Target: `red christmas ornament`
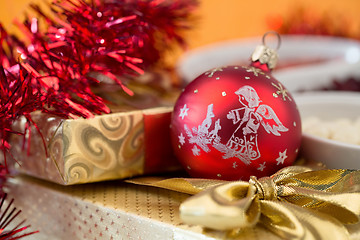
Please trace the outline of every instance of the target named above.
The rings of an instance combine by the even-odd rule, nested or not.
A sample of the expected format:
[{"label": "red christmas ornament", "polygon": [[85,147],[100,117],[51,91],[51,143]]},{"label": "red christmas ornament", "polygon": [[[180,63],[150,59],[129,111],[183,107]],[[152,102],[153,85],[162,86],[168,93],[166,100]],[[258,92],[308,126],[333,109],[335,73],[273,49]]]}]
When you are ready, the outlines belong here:
[{"label": "red christmas ornament", "polygon": [[271,69],[275,66],[277,58],[276,51],[262,45],[255,50],[250,66],[229,66],[216,68],[203,73],[189,84],[184,90],[175,104],[171,127],[171,137],[175,153],[179,160],[191,176],[195,177],[230,180],[247,179],[253,175],[259,177],[268,176],[280,169],[293,163],[299,150],[301,139],[301,120],[295,101],[286,88],[271,75]]}]

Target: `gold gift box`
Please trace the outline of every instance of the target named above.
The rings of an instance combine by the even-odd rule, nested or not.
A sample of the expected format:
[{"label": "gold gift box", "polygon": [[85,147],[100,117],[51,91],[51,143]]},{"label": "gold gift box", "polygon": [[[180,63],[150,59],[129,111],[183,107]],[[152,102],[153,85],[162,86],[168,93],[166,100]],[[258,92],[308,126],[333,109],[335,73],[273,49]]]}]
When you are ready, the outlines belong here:
[{"label": "gold gift box", "polygon": [[[197,225],[187,225],[180,220],[179,207],[190,195],[165,189],[127,183],[120,180],[68,186],[64,186],[22,175],[8,180],[6,189],[10,197],[15,198],[14,205],[23,211],[18,218],[27,219],[27,223],[31,224],[29,231],[40,230],[38,234],[27,237],[28,240],[57,239],[135,239],[157,240],[162,239],[185,240],[213,240],[217,239],[240,240],[256,240],[260,239],[281,240],[281,238],[259,224],[254,227],[243,228],[232,232],[210,230]],[[360,224],[345,226],[350,234],[350,239],[360,239]]]},{"label": "gold gift box", "polygon": [[[43,139],[35,127],[31,126],[31,133],[24,136],[12,134],[10,141],[12,157],[8,157],[9,166],[12,170],[65,185],[92,182],[115,179],[120,179],[144,174],[177,170],[180,166],[173,155],[170,140],[170,123],[174,93],[168,93],[161,95],[149,87],[142,86],[137,89],[134,97],[127,96],[122,93],[116,92],[107,93],[107,98],[113,102],[118,102],[123,104],[110,106],[113,113],[109,114],[99,115],[89,119],[64,119],[41,113],[33,113],[32,118],[41,131]],[[24,132],[26,122],[23,118],[13,126],[16,131]]]},{"label": "gold gift box", "polygon": [[[190,240],[203,240],[227,239],[227,233],[220,231],[211,231],[198,226],[191,226],[182,223],[179,214],[179,205],[190,195],[168,190],[131,184],[120,181],[113,181],[67,186],[63,186],[24,176],[20,176],[9,181],[7,188],[9,196],[15,199],[14,205],[23,211],[19,217],[27,219],[27,223],[31,224],[31,230],[40,230],[38,234],[27,237],[28,240],[57,239],[135,239],[157,240],[161,239]],[[257,230],[251,229],[244,230],[242,237],[235,239],[262,239],[277,240],[281,239],[261,227]]]}]

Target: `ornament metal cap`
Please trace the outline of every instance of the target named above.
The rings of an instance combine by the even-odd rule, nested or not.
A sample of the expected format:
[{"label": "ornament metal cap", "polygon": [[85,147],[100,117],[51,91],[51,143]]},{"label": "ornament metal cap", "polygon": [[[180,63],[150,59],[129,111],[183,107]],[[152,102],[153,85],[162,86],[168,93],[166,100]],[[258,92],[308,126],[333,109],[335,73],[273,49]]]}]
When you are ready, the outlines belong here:
[{"label": "ornament metal cap", "polygon": [[[254,51],[252,55],[251,60],[254,62],[258,61],[262,64],[266,64],[270,70],[274,69],[277,64],[278,58],[277,49],[279,49],[281,43],[281,39],[279,34],[278,33],[273,31],[269,31],[264,34],[262,40],[262,45],[257,46]],[[278,41],[276,49],[269,48],[266,44],[265,42],[266,36],[269,34],[274,34],[277,38]]]}]

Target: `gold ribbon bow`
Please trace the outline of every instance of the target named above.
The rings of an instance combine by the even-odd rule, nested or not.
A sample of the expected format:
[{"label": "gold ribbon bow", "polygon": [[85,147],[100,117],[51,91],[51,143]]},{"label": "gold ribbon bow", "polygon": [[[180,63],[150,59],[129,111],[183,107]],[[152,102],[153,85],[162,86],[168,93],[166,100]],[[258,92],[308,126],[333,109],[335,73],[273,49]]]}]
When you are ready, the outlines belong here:
[{"label": "gold ribbon bow", "polygon": [[360,211],[360,171],[352,170],[323,170],[313,171],[309,168],[298,166],[284,168],[272,176],[258,179],[252,176],[249,182],[239,181],[229,182],[210,180],[188,179],[168,179],[145,185],[156,186],[187,193],[195,194],[180,205],[180,216],[185,223],[198,225],[217,230],[229,230],[253,227],[257,224],[261,224],[284,239],[351,239],[346,224],[358,224]]}]

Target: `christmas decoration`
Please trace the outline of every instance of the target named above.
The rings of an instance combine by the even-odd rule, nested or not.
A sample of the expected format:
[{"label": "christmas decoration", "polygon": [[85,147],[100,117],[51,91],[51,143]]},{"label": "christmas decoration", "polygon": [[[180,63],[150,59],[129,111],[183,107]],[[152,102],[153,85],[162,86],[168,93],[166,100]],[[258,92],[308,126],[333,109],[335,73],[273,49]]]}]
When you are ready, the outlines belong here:
[{"label": "christmas decoration", "polygon": [[359,77],[355,77],[351,76],[344,79],[335,79],[327,85],[326,85],[321,88],[320,88],[316,90],[321,90],[340,91],[353,91],[360,92],[360,79]]},{"label": "christmas decoration", "polygon": [[[271,70],[276,64],[276,51],[266,47],[265,44],[255,49],[250,66],[229,66],[216,68],[203,73],[188,85],[178,99],[175,105],[171,125],[171,136],[175,153],[178,158],[190,175],[196,177],[225,179],[229,180],[246,179],[252,175],[259,176],[270,175],[281,168],[292,164],[296,157],[299,150],[301,138],[301,125],[299,113],[293,98],[286,88],[271,75]],[[265,42],[266,33],[262,41]]]},{"label": "christmas decoration", "polygon": [[219,185],[189,199],[180,206],[181,217],[186,223],[200,225],[213,229],[224,230],[241,229],[247,227],[254,227],[259,221],[270,231],[285,239],[351,239],[349,233],[343,225],[359,223],[360,207],[355,203],[360,200],[360,192],[352,190],[359,184],[359,171],[338,169],[334,170],[324,170],[312,171],[308,167],[292,166],[281,170],[272,176],[260,178],[252,177],[249,182],[232,182]]},{"label": "christmas decoration", "polygon": [[9,69],[9,68],[18,64],[18,54],[15,49],[17,44],[14,44],[11,37],[4,28],[0,22],[0,62],[1,66],[5,69]]},{"label": "christmas decoration", "polygon": [[358,23],[350,20],[347,15],[345,15],[341,12],[332,11],[326,12],[320,12],[316,9],[311,8],[302,6],[295,6],[290,12],[285,15],[276,14],[269,15],[266,22],[269,28],[274,30],[282,34],[305,34],[329,36],[336,36],[349,38],[360,39],[360,32],[357,30],[353,30],[358,28]]},{"label": "christmas decoration", "polygon": [[[302,166],[292,166],[283,168],[269,177],[257,178],[252,176],[249,181],[225,181],[210,179],[182,178],[165,178],[143,177],[127,181],[131,183],[148,186],[157,187],[194,195],[181,203],[179,210],[184,226],[201,226],[205,229],[212,229],[212,231],[203,231],[204,234],[217,230],[224,234],[226,239],[344,239],[354,239],[358,236],[360,220],[359,216],[360,210],[358,203],[360,199],[360,171],[343,169],[326,169],[320,164],[307,162]],[[264,231],[268,232],[263,238],[259,237]]]},{"label": "christmas decoration", "polygon": [[[58,79],[62,91],[77,95],[81,98],[87,97],[91,99],[95,98],[89,89],[89,85],[99,83],[97,75],[102,74],[123,88],[129,95],[133,92],[125,86],[128,75],[136,75],[143,74],[145,70],[159,62],[165,51],[171,50],[171,46],[178,44],[185,47],[185,41],[181,34],[183,30],[190,28],[188,21],[197,2],[193,0],[171,1],[93,1],[89,2],[81,0],[62,0],[53,2],[49,9],[55,14],[49,16],[36,5],[32,6],[41,17],[27,20],[21,27],[32,43],[28,46],[22,48],[20,43],[18,50],[36,71],[43,72],[47,75]],[[93,103],[87,104],[87,100],[78,105],[84,106],[92,111],[96,109]],[[40,20],[44,20],[50,25],[46,31],[41,31]],[[103,106],[99,106],[100,112],[109,112]],[[96,104],[102,101],[96,99]]]},{"label": "christmas decoration", "polygon": [[9,150],[11,147],[8,140],[10,134],[25,134],[23,133],[12,131],[12,124],[22,116],[26,117],[27,123],[25,128],[25,132],[29,129],[29,125],[32,124],[30,113],[36,110],[44,110],[44,105],[40,91],[41,91],[38,87],[31,84],[32,77],[20,65],[18,77],[14,75],[10,72],[6,72],[0,65],[0,142],[0,149],[3,153],[4,163],[7,170],[7,163],[6,158],[7,154],[11,154]]},{"label": "christmas decoration", "polygon": [[[283,169],[270,178],[231,182],[221,180],[189,178],[168,178],[163,176],[149,176],[129,179],[125,182],[111,181],[73,186],[62,186],[31,178],[20,176],[8,184],[9,193],[16,198],[16,205],[22,209],[22,216],[28,219],[34,219],[32,226],[40,230],[38,239],[47,239],[51,236],[56,236],[60,239],[118,239],[125,235],[127,239],[143,239],[145,234],[151,232],[145,240],[171,239],[175,236],[179,239],[243,239],[252,240],[265,239],[270,240],[293,239],[358,239],[360,232],[360,224],[357,219],[359,212],[359,171],[341,169],[325,170],[320,166],[311,163],[312,167],[292,166]],[[232,213],[245,223],[251,221],[254,226],[218,231],[204,227],[207,217],[199,217],[198,225],[188,224],[183,217],[185,209],[179,206],[188,204],[187,200],[192,201],[189,194],[195,194],[196,198],[206,194],[208,199],[214,196],[215,204],[224,204],[222,209],[217,209],[218,216],[223,216],[227,213]],[[203,215],[214,209],[204,201],[198,201],[199,205],[192,205],[200,211],[190,211],[190,215]],[[330,238],[323,235],[329,233],[329,229],[349,238]],[[245,214],[238,215],[245,207],[249,207]],[[353,224],[342,224],[350,220]],[[138,183],[143,186],[128,183]],[[217,224],[223,223],[217,219]],[[308,162],[302,163],[311,166]]]},{"label": "christmas decoration", "polygon": [[1,215],[0,222],[0,240],[13,240],[23,238],[30,235],[37,233],[39,232],[37,231],[36,231],[25,233],[22,232],[24,231],[30,227],[30,225],[25,226],[21,226],[24,224],[25,220],[24,220],[14,227],[11,228],[9,225],[12,225],[14,221],[19,215],[21,212],[21,210],[17,210],[15,207],[11,209],[11,207],[14,201],[12,198],[4,210],[5,203],[6,205],[5,201],[7,197],[7,194],[4,194],[1,199],[0,208]]},{"label": "christmas decoration", "polygon": [[[0,128],[0,150],[3,150],[6,165],[6,153],[9,153],[10,146],[8,142],[9,134],[28,134],[28,141],[31,137],[29,125],[37,126],[33,124],[30,113],[37,111],[45,112],[65,118],[75,118],[79,117],[90,118],[94,115],[111,112],[104,99],[95,94],[93,89],[99,86],[100,79],[107,79],[108,89],[116,89],[120,87],[129,94],[133,94],[131,90],[126,87],[123,80],[127,75],[142,74],[145,68],[160,60],[165,49],[170,49],[170,45],[178,44],[185,46],[185,41],[181,34],[185,30],[190,26],[187,22],[190,18],[192,11],[197,4],[196,0],[168,1],[100,1],[62,0],[53,2],[49,7],[53,14],[47,14],[36,5],[31,5],[39,14],[38,18],[28,18],[23,24],[17,23],[27,39],[23,41],[16,37],[8,34],[1,26],[1,43],[0,60],[3,67],[0,106],[1,121]],[[27,121],[25,132],[16,132],[12,130],[12,123],[24,116]],[[39,22],[46,22],[45,27],[40,25]],[[17,66],[19,60],[23,61]]]},{"label": "christmas decoration", "polygon": [[[11,152],[16,162],[9,158],[8,163],[9,169],[38,178],[64,185],[104,181],[107,180],[128,178],[134,176],[159,172],[168,172],[182,168],[174,156],[169,139],[170,129],[166,126],[170,125],[172,106],[166,107],[152,107],[145,110],[135,109],[126,106],[125,111],[119,112],[115,111],[111,114],[106,114],[89,119],[65,119],[51,115],[37,112],[31,115],[34,124],[31,128],[31,138],[22,145],[23,136],[13,134],[9,141],[11,145]],[[11,127],[21,133],[26,125],[26,121],[18,121]],[[143,103],[134,99],[133,103]],[[45,149],[41,139],[45,139]],[[34,125],[38,126],[40,132],[35,129]],[[29,152],[22,150],[26,148]]]}]

